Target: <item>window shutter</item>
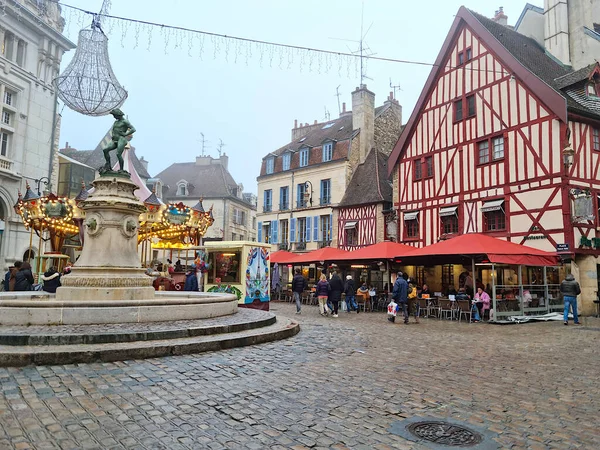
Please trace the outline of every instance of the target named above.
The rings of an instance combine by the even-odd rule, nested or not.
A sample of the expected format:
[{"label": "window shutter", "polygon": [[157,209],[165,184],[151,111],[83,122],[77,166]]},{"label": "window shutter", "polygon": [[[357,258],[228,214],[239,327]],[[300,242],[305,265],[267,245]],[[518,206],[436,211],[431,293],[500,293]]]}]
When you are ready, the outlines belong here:
[{"label": "window shutter", "polygon": [[296,242],[296,218],[291,218],[290,221],[290,242],[292,243]]},{"label": "window shutter", "polygon": [[319,233],[318,235],[319,227],[319,218],[318,216],[314,216],[313,219],[314,222],[313,223],[314,232],[313,239],[315,242],[319,241]]},{"label": "window shutter", "polygon": [[272,232],[272,242],[273,244],[277,244],[279,243],[278,238],[278,226],[279,222],[278,220],[274,220],[271,222]]},{"label": "window shutter", "polygon": [[311,217],[309,216],[310,217],[306,217],[306,227],[304,231],[305,233],[305,240],[306,242],[310,242],[311,240],[311,229],[312,231],[311,224]]},{"label": "window shutter", "polygon": [[258,242],[263,242],[262,237],[262,221],[260,222],[258,222],[258,239],[257,237]]},{"label": "window shutter", "polygon": [[331,241],[332,239],[332,225],[333,221],[332,216],[334,215],[330,214],[330,218],[328,228],[328,234],[327,239]]}]

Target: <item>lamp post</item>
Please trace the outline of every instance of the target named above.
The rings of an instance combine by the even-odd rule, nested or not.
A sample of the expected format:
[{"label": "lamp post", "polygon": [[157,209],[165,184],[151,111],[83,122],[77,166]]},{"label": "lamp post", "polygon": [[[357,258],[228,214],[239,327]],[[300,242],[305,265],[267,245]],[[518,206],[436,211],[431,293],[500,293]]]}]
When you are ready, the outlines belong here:
[{"label": "lamp post", "polygon": [[37,192],[38,196],[41,196],[40,185],[42,182],[46,187],[49,185],[50,181],[48,177],[42,177],[39,179],[35,179]]}]

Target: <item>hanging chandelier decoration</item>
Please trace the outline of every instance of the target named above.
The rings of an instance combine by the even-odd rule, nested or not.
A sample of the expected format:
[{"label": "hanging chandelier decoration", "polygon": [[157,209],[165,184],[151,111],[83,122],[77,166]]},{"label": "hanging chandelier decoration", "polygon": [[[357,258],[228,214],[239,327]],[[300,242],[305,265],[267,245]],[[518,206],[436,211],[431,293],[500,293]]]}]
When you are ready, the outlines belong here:
[{"label": "hanging chandelier decoration", "polygon": [[100,14],[95,15],[90,28],[86,28],[79,31],[78,43],[74,57],[65,70],[54,81],[58,96],[68,107],[82,114],[92,116],[100,116],[108,114],[111,110],[118,108],[123,104],[128,95],[127,91],[120,85],[112,69],[108,53],[108,39],[101,27],[100,19],[105,14],[110,1],[105,0]]}]

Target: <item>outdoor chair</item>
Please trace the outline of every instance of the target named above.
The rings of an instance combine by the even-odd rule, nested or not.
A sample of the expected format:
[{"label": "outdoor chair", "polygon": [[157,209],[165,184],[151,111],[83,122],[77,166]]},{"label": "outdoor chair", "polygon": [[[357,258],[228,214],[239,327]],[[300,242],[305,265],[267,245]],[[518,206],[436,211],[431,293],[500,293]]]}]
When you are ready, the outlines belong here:
[{"label": "outdoor chair", "polygon": [[463,316],[468,317],[469,321],[469,323],[472,322],[473,318],[473,311],[471,303],[469,300],[457,300],[456,302],[460,312],[459,313],[459,322],[460,322]]},{"label": "outdoor chair", "polygon": [[455,306],[453,301],[447,300],[440,300],[440,319],[445,318],[452,320],[454,316],[455,312]]},{"label": "outdoor chair", "polygon": [[436,298],[431,298],[427,299],[421,299],[426,301],[426,316],[431,318],[432,314],[434,317],[441,318],[441,311],[440,302],[441,301]]},{"label": "outdoor chair", "polygon": [[417,299],[419,305],[420,315],[421,315],[426,318],[429,317],[428,303],[428,299]]}]

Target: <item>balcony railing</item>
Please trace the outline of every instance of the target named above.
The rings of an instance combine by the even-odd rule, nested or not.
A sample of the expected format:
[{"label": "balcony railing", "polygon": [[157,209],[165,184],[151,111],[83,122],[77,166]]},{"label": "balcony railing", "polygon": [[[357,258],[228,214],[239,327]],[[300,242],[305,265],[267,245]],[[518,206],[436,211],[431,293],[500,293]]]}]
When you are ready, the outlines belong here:
[{"label": "balcony railing", "polygon": [[286,203],[280,203],[279,208],[281,211],[285,211],[289,209],[289,205],[286,201]]},{"label": "balcony railing", "polygon": [[271,212],[272,210],[272,205],[268,204],[270,205],[264,205],[263,208],[263,212]]},{"label": "balcony railing", "polygon": [[294,245],[296,245],[296,250],[300,251],[305,250],[306,250],[306,242],[298,242]]},{"label": "balcony railing", "polygon": [[0,157],[0,170],[9,171],[11,171],[12,163],[13,162],[1,156]]},{"label": "balcony railing", "polygon": [[331,198],[329,197],[323,197],[321,198],[320,199],[320,205],[329,205],[331,202]]},{"label": "balcony railing", "polygon": [[283,242],[278,245],[278,250],[290,251],[288,250],[290,250],[288,242]]},{"label": "balcony railing", "polygon": [[327,240],[323,241],[319,241],[318,244],[318,249],[331,246],[331,240]]}]

